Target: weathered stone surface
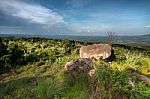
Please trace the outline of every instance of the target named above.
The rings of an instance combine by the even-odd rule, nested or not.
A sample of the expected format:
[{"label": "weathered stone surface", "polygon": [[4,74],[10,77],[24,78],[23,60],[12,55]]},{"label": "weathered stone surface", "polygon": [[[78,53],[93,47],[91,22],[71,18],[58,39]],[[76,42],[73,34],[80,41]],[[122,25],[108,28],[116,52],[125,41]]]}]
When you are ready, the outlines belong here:
[{"label": "weathered stone surface", "polygon": [[108,44],[92,44],[94,45],[89,45],[81,47],[80,50],[80,58],[94,58],[103,57],[101,58],[105,59],[111,56],[112,47]]},{"label": "weathered stone surface", "polygon": [[94,69],[93,69],[89,71],[88,74],[91,78],[92,77],[95,75],[96,70]]},{"label": "weathered stone surface", "polygon": [[137,77],[140,81],[141,80],[150,85],[150,78],[145,76],[146,75],[138,74],[139,73],[134,73]]},{"label": "weathered stone surface", "polygon": [[92,61],[89,59],[82,58],[82,59],[73,60],[65,64],[65,69],[68,73],[75,74],[85,71],[86,72],[90,71],[93,67],[92,66]]}]

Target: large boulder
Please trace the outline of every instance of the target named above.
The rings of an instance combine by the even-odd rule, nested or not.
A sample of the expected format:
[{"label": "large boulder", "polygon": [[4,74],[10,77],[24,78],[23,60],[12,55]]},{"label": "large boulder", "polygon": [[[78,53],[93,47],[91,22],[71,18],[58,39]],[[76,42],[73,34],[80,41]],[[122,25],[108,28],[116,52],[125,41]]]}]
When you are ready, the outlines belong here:
[{"label": "large boulder", "polygon": [[65,66],[65,68],[66,72],[67,72],[74,75],[82,72],[86,72],[90,71],[93,67],[92,62],[92,60],[84,58],[80,58],[82,59],[72,60],[71,61],[66,63]]},{"label": "large boulder", "polygon": [[94,58],[103,57],[101,58],[106,59],[110,57],[111,55],[112,47],[108,44],[92,44],[94,45],[89,45],[81,47],[80,50],[80,58]]}]

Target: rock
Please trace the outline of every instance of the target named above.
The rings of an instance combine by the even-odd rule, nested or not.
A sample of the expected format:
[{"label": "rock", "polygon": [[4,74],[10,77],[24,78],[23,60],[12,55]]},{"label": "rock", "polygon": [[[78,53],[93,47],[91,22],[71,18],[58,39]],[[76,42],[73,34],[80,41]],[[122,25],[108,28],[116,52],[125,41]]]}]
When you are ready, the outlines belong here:
[{"label": "rock", "polygon": [[136,73],[133,74],[136,75],[139,80],[143,81],[149,85],[150,85],[150,78],[144,75]]},{"label": "rock", "polygon": [[80,58],[82,59],[72,60],[69,62],[65,64],[65,69],[68,73],[75,74],[83,72],[87,72],[91,70],[93,68],[92,64],[92,60],[84,58]]},{"label": "rock", "polygon": [[104,59],[109,58],[111,55],[112,47],[108,44],[92,44],[94,45],[89,45],[81,47],[80,50],[80,58],[95,58],[102,57]]},{"label": "rock", "polygon": [[93,69],[89,71],[88,74],[91,78],[92,77],[94,76],[96,71],[94,70],[96,69]]}]

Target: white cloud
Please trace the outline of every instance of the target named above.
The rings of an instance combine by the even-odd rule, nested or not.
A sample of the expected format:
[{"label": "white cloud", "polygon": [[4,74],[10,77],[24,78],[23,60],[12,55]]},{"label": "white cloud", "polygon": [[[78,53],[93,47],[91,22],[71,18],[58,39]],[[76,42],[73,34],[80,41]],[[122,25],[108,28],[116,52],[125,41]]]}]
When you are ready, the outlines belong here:
[{"label": "white cloud", "polygon": [[145,25],[147,26],[143,26],[146,28],[150,28],[150,25]]},{"label": "white cloud", "polygon": [[53,11],[53,10],[47,8],[40,5],[38,5],[28,4],[28,3],[17,0],[1,0],[0,3],[0,10],[9,15],[20,18],[24,19],[31,23],[43,24],[48,25],[52,25],[60,23],[64,23],[64,21],[63,16],[59,15],[58,13]]},{"label": "white cloud", "polygon": [[105,32],[107,32],[105,31],[111,27],[111,25],[100,23],[96,23],[92,21],[86,22],[81,23],[83,22],[81,22],[79,23],[75,21],[71,21],[73,22],[70,22],[66,25],[70,27],[68,28],[76,32],[81,33],[89,33],[93,34],[91,33],[103,32],[101,33]]}]

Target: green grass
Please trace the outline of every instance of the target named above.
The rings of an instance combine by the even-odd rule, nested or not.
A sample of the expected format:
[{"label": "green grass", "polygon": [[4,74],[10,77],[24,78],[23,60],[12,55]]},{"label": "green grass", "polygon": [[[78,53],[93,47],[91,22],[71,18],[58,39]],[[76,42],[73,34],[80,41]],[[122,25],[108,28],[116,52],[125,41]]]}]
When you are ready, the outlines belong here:
[{"label": "green grass", "polygon": [[44,78],[38,80],[33,90],[34,93],[37,99],[55,99],[53,98],[57,99],[58,97],[58,99],[62,96],[60,95],[63,95],[63,90],[66,88],[62,88],[64,87],[60,85],[62,84],[58,84],[60,83],[54,78],[56,77],[50,77],[52,76]]},{"label": "green grass", "polygon": [[35,61],[30,60],[28,63],[21,66],[17,66],[9,71],[4,73],[0,75],[0,99],[92,99],[96,98],[103,99],[121,99],[125,97],[129,99],[150,99],[150,86],[144,82],[137,79],[129,69],[140,73],[148,77],[150,76],[150,57],[142,52],[115,47],[114,47],[116,58],[111,64],[109,64],[102,60],[100,60],[97,62],[94,61],[94,68],[96,69],[96,73],[93,77],[89,77],[87,73],[81,73],[74,76],[70,76],[65,73],[64,67],[65,63],[70,61],[74,59],[80,58],[78,52],[80,47],[87,44],[87,43],[84,44],[79,42],[65,41],[59,41],[52,40],[38,41],[34,42],[21,40],[20,42],[14,41],[10,41],[19,44],[23,44],[27,49],[31,53],[27,53],[24,55],[33,55],[39,60]]}]

